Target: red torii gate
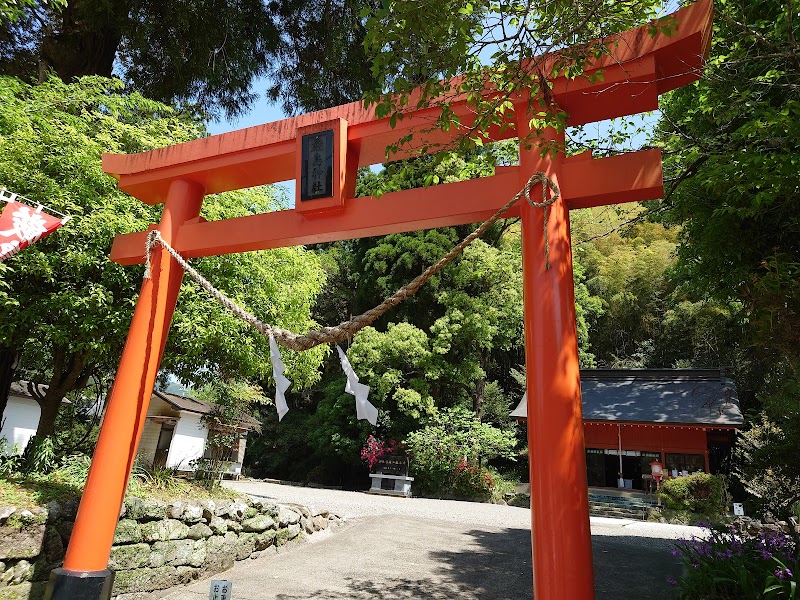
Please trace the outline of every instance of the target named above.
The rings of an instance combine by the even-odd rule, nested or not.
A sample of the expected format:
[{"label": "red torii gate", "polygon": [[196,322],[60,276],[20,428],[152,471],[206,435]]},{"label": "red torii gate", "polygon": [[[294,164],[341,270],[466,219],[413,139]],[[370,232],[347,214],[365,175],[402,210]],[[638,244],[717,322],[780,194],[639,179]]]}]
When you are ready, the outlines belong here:
[{"label": "red torii gate", "polygon": [[[663,192],[660,151],[650,150],[593,160],[589,152],[568,158],[520,148],[520,166],[498,168],[492,177],[386,194],[379,198],[353,198],[357,167],[383,162],[385,147],[405,134],[428,128],[438,109],[420,110],[394,127],[358,102],[334,108],[135,155],[104,155],[103,169],[119,178],[119,188],[149,204],[165,203],[159,230],[164,240],[188,258],[361,237],[484,221],[514,195],[535,171],[543,171],[561,187],[561,199],[552,205],[548,224],[550,269],[545,268],[542,212],[521,201],[504,215],[522,217],[523,267],[534,578],[536,600],[580,600],[594,598],[594,590],[573,289],[569,209],[659,198]],[[144,422],[183,274],[169,254],[158,248],[153,257],[153,277],[144,281],[116,377],[64,563],[51,577],[50,598],[100,598],[110,592],[111,578],[106,568],[118,516]],[[703,0],[674,14],[678,30],[671,36],[650,36],[645,25],[609,39],[611,51],[591,67],[604,73],[598,80],[556,78],[552,90],[556,103],[569,114],[568,126],[658,109],[658,95],[698,79],[711,42],[712,0]],[[204,195],[297,178],[296,209],[210,222],[199,216]],[[301,136],[332,129],[334,188],[329,199],[302,201],[300,190]],[[111,259],[123,265],[143,263],[146,232],[117,236],[112,247]],[[511,130],[489,134],[491,140],[530,135],[528,99],[520,97]],[[542,140],[563,141],[563,133],[548,130],[533,133]],[[468,124],[468,105],[462,98],[451,107]],[[437,132],[435,141],[448,142],[456,133]]]}]

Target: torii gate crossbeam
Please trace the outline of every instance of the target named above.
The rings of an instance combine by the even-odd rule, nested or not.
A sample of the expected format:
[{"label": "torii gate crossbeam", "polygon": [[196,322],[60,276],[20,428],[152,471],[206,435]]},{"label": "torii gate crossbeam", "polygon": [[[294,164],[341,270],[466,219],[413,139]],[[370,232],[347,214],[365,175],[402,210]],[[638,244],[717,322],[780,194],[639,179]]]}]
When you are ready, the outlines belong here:
[{"label": "torii gate crossbeam", "polygon": [[[433,109],[418,111],[394,128],[358,103],[134,155],[105,155],[103,167],[118,178],[120,188],[148,203],[165,203],[159,229],[163,239],[188,258],[376,235],[485,220],[521,188],[534,172],[542,171],[559,184],[563,197],[552,206],[548,223],[550,270],[544,265],[543,212],[521,202],[508,213],[522,217],[523,261],[534,593],[537,600],[584,600],[594,598],[594,587],[580,391],[569,222],[569,209],[658,198],[662,193],[660,152],[653,150],[600,159],[585,154],[567,158],[542,154],[536,147],[520,151],[520,166],[499,168],[493,177],[388,194],[379,198],[353,198],[357,167],[382,162],[385,147],[402,135],[428,128]],[[47,598],[107,598],[113,577],[106,569],[119,511],[140,438],[183,273],[173,259],[159,248],[153,256],[153,278],[144,281],[109,401],[63,567],[52,572]],[[611,53],[592,66],[604,76],[593,80],[556,78],[552,90],[557,104],[570,114],[568,124],[573,125],[657,109],[658,95],[698,79],[710,44],[712,0],[703,0],[674,14],[678,30],[670,36],[649,36],[646,26],[630,30],[608,41]],[[208,223],[199,216],[204,195],[290,179],[298,179],[296,209]],[[300,191],[300,139],[304,134],[332,130],[334,175],[330,199],[302,201]],[[561,141],[564,135],[550,130],[531,132],[527,98],[519,97],[508,130],[489,132],[489,140],[532,134],[544,140]],[[117,236],[112,249],[112,259],[122,264],[143,263],[144,232]],[[468,123],[467,103],[457,100],[452,107]],[[441,132],[426,140],[446,142],[456,134]]]}]

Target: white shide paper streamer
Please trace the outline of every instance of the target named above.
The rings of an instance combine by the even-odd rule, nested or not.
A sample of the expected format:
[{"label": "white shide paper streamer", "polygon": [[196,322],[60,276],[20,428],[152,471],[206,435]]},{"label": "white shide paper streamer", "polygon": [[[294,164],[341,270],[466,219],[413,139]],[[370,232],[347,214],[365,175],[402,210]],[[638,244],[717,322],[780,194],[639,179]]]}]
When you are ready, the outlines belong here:
[{"label": "white shide paper streamer", "polygon": [[376,425],[378,413],[377,409],[367,400],[370,387],[364,384],[359,383],[359,378],[355,373],[344,351],[337,345],[336,347],[338,351],[342,367],[347,379],[347,383],[345,387],[345,392],[355,396],[356,404],[357,419],[365,419],[373,425]]},{"label": "white shide paper streamer", "polygon": [[289,409],[285,397],[285,393],[292,382],[283,375],[286,369],[284,364],[278,347],[273,334],[269,334],[270,352],[270,359],[273,366],[273,374],[276,385],[276,393],[275,400],[279,421],[285,416]]}]

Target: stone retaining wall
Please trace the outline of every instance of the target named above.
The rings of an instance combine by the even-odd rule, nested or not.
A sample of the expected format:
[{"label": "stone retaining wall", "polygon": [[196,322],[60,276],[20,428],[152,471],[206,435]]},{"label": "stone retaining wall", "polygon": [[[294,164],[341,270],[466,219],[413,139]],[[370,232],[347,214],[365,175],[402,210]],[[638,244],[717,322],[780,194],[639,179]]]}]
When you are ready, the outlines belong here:
[{"label": "stone retaining wall", "polygon": [[[247,498],[223,502],[209,500],[164,502],[132,497],[125,500],[117,528],[108,567],[115,572],[114,594],[121,598],[148,597],[147,593],[168,588],[230,569],[235,560],[255,558],[267,548],[281,546],[301,536],[338,525],[340,518],[323,510]],[[31,511],[14,511],[12,507],[0,508],[0,600],[32,600],[43,597],[50,571],[62,563],[78,505],[60,505],[52,501],[47,507]]]}]

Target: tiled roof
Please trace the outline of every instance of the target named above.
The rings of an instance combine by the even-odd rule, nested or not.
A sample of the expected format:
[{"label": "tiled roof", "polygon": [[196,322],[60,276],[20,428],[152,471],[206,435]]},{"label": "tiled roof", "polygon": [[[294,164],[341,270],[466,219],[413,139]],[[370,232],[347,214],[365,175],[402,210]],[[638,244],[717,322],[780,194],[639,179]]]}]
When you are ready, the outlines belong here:
[{"label": "tiled roof", "polygon": [[[744,423],[733,381],[725,376],[724,371],[711,369],[637,370],[586,369],[581,371],[581,394],[584,420],[620,421],[737,426]],[[527,418],[527,404],[525,397],[510,415],[519,418]]]},{"label": "tiled roof", "polygon": [[[184,396],[154,390],[153,395],[168,403],[178,410],[202,414],[209,414],[213,411],[215,404]],[[250,417],[245,417],[240,424],[245,427],[251,428],[259,425],[258,421]]]}]

